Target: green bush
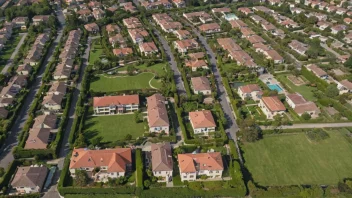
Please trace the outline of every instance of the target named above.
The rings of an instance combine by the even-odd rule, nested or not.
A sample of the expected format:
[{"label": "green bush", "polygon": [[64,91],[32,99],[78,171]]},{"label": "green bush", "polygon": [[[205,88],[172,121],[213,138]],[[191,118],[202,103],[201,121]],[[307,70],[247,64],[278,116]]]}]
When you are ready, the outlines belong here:
[{"label": "green bush", "polygon": [[143,167],[142,151],[139,149],[137,149],[135,154],[136,160],[136,172],[137,176],[136,174],[137,185],[135,186],[142,188],[143,188],[143,177],[144,179],[143,173],[143,169],[144,165]]},{"label": "green bush", "polygon": [[308,71],[306,67],[302,67],[301,74],[312,83],[317,85],[317,88],[322,91],[325,91],[329,84],[325,81],[321,79],[312,73],[313,72]]},{"label": "green bush", "polygon": [[313,129],[315,130],[311,130],[307,132],[306,133],[306,134],[309,140],[316,142],[329,138],[329,134],[325,131],[322,129]]}]

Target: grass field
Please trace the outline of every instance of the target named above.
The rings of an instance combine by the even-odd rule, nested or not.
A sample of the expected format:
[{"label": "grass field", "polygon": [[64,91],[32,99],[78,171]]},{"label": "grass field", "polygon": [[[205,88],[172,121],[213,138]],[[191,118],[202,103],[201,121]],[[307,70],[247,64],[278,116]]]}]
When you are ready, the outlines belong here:
[{"label": "grass field", "polygon": [[134,195],[124,194],[110,194],[112,195],[106,194],[85,194],[87,195],[81,194],[67,194],[66,193],[65,198],[96,198],[94,197],[99,198],[117,198],[115,197],[122,198],[131,198],[135,197]]},{"label": "grass field", "polygon": [[103,137],[103,142],[109,142],[124,139],[127,134],[131,134],[134,139],[143,136],[144,132],[144,123],[135,123],[134,114],[124,114],[126,115],[103,116],[93,116],[88,118],[85,122],[85,136],[89,139],[100,136]]},{"label": "grass field", "polygon": [[89,58],[89,63],[90,65],[94,64],[95,61],[100,59],[99,57],[103,54],[103,50],[101,44],[100,44],[96,41],[95,40],[92,44],[90,51]]},{"label": "grass field", "polygon": [[261,185],[267,186],[274,185],[312,184],[336,184],[344,178],[348,178],[352,177],[351,166],[352,168],[352,139],[347,139],[344,129],[339,130],[329,131],[330,138],[317,143],[313,143],[309,142],[304,133],[294,134],[286,134],[274,136],[265,136],[264,139],[254,143],[248,143],[243,146],[245,162],[247,167],[252,175],[254,181]]},{"label": "grass field", "polygon": [[[152,65],[148,67],[147,68],[146,64],[139,65],[135,67],[136,69],[143,70],[151,70],[155,72],[159,75],[162,75],[165,71],[166,64],[164,63],[157,63],[159,64]],[[116,70],[120,71],[125,71],[127,70],[127,66],[125,67],[121,67]]]},{"label": "grass field", "polygon": [[275,77],[282,83],[287,85],[292,91],[300,93],[304,98],[310,101],[315,101],[317,100],[312,91],[315,90],[316,90],[316,88],[305,86],[307,85],[295,86],[287,77],[287,75],[279,75]]},{"label": "grass field", "polygon": [[[154,74],[150,73],[142,73],[135,76],[118,77],[112,78],[108,78],[104,76],[101,75],[94,77],[98,79],[92,80],[90,87],[93,91],[106,92],[110,92],[128,90],[148,89],[152,89],[149,85],[149,81],[154,77]],[[150,84],[156,88],[160,88],[162,83],[158,80],[153,79]]]}]

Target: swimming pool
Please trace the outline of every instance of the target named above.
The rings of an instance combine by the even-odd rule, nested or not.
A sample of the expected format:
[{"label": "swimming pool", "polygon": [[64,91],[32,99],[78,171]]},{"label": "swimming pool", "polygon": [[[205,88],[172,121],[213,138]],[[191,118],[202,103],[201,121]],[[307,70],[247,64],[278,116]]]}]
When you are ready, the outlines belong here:
[{"label": "swimming pool", "polygon": [[279,85],[275,84],[267,84],[267,86],[268,86],[270,90],[275,90],[279,93],[283,90]]}]

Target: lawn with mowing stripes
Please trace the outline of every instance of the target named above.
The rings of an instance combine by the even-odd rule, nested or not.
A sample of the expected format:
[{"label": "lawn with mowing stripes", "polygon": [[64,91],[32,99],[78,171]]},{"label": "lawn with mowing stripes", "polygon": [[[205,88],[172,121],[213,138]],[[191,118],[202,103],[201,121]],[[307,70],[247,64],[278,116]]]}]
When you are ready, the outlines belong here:
[{"label": "lawn with mowing stripes", "polygon": [[123,140],[127,134],[131,134],[133,139],[135,139],[138,137],[142,137],[145,131],[144,127],[144,123],[135,123],[134,114],[125,114],[121,115],[99,116],[94,116],[88,117],[86,121],[85,120],[84,134],[87,139],[92,139],[99,136],[103,138],[103,142],[112,142],[118,140]]},{"label": "lawn with mowing stripes", "polygon": [[[287,85],[293,92],[297,92],[301,94],[306,100],[311,101],[316,101],[317,99],[314,95],[313,91],[317,90],[317,88],[311,87],[310,87],[306,85],[297,86],[292,83],[287,77],[287,75],[278,75],[276,78],[282,83]],[[301,78],[303,78],[302,75]]]},{"label": "lawn with mowing stripes", "polygon": [[243,147],[245,164],[252,175],[254,181],[263,186],[284,185],[314,184],[329,185],[335,185],[344,178],[351,178],[352,174],[351,170],[352,166],[352,139],[347,137],[345,129],[329,131],[330,138],[317,143],[313,143],[309,141],[304,133],[294,134],[286,134],[270,136],[265,136],[264,139],[254,143],[246,143]]},{"label": "lawn with mowing stripes", "polygon": [[94,80],[92,80],[90,87],[93,91],[100,92],[110,92],[128,90],[150,89],[152,89],[149,84],[149,80],[153,79],[151,82],[152,86],[156,88],[160,88],[161,84],[160,80],[156,80],[152,78],[154,78],[154,74],[152,73],[142,73],[135,76],[108,77],[101,75],[96,76]]}]

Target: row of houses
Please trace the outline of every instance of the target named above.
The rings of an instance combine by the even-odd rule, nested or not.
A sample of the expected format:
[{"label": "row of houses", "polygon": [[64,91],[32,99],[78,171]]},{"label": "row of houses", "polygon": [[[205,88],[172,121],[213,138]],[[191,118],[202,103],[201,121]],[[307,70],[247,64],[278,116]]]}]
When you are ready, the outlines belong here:
[{"label": "row of houses", "polygon": [[4,23],[3,27],[0,30],[0,51],[2,50],[9,39],[11,38],[13,29],[13,24],[11,23]]},{"label": "row of houses", "polygon": [[48,34],[47,33],[43,33],[38,36],[35,41],[28,53],[25,60],[24,59],[24,64],[28,64],[27,63],[32,66],[34,66],[38,65],[40,61],[43,56],[43,52],[45,45],[50,39]]},{"label": "row of houses", "polygon": [[[340,4],[335,5],[333,2],[328,3],[323,1],[317,0],[305,0],[304,4],[305,6],[309,6],[312,8],[317,8],[320,10],[325,11],[330,13],[334,13],[333,12],[338,15],[343,15],[348,12],[351,12],[347,9],[340,6],[342,5]],[[296,3],[301,3],[297,1],[299,0],[295,0]]]},{"label": "row of houses", "polygon": [[[123,24],[127,27],[128,31],[128,33],[133,43],[137,44],[139,48],[139,50],[141,54],[146,56],[153,55],[153,54],[157,55],[159,51],[157,47],[153,41],[147,42],[145,41],[149,35],[148,31],[144,29],[143,25],[138,18],[134,17],[129,17],[131,18],[127,18],[123,19]],[[119,50],[122,51],[126,51],[126,48],[125,50],[121,49]]]},{"label": "row of houses", "polygon": [[[286,108],[284,104],[280,100],[277,96],[263,97],[263,92],[259,85],[255,84],[250,84],[248,85],[240,86],[237,91],[242,100],[251,99],[255,101],[259,101],[258,105],[261,109],[264,114],[266,115],[267,119],[273,119],[277,115],[282,115],[286,112]],[[288,105],[300,116],[305,113],[307,113],[313,118],[318,117],[320,113],[320,109],[316,105],[314,102],[308,101],[301,95],[297,93],[287,94],[285,99]]]}]

